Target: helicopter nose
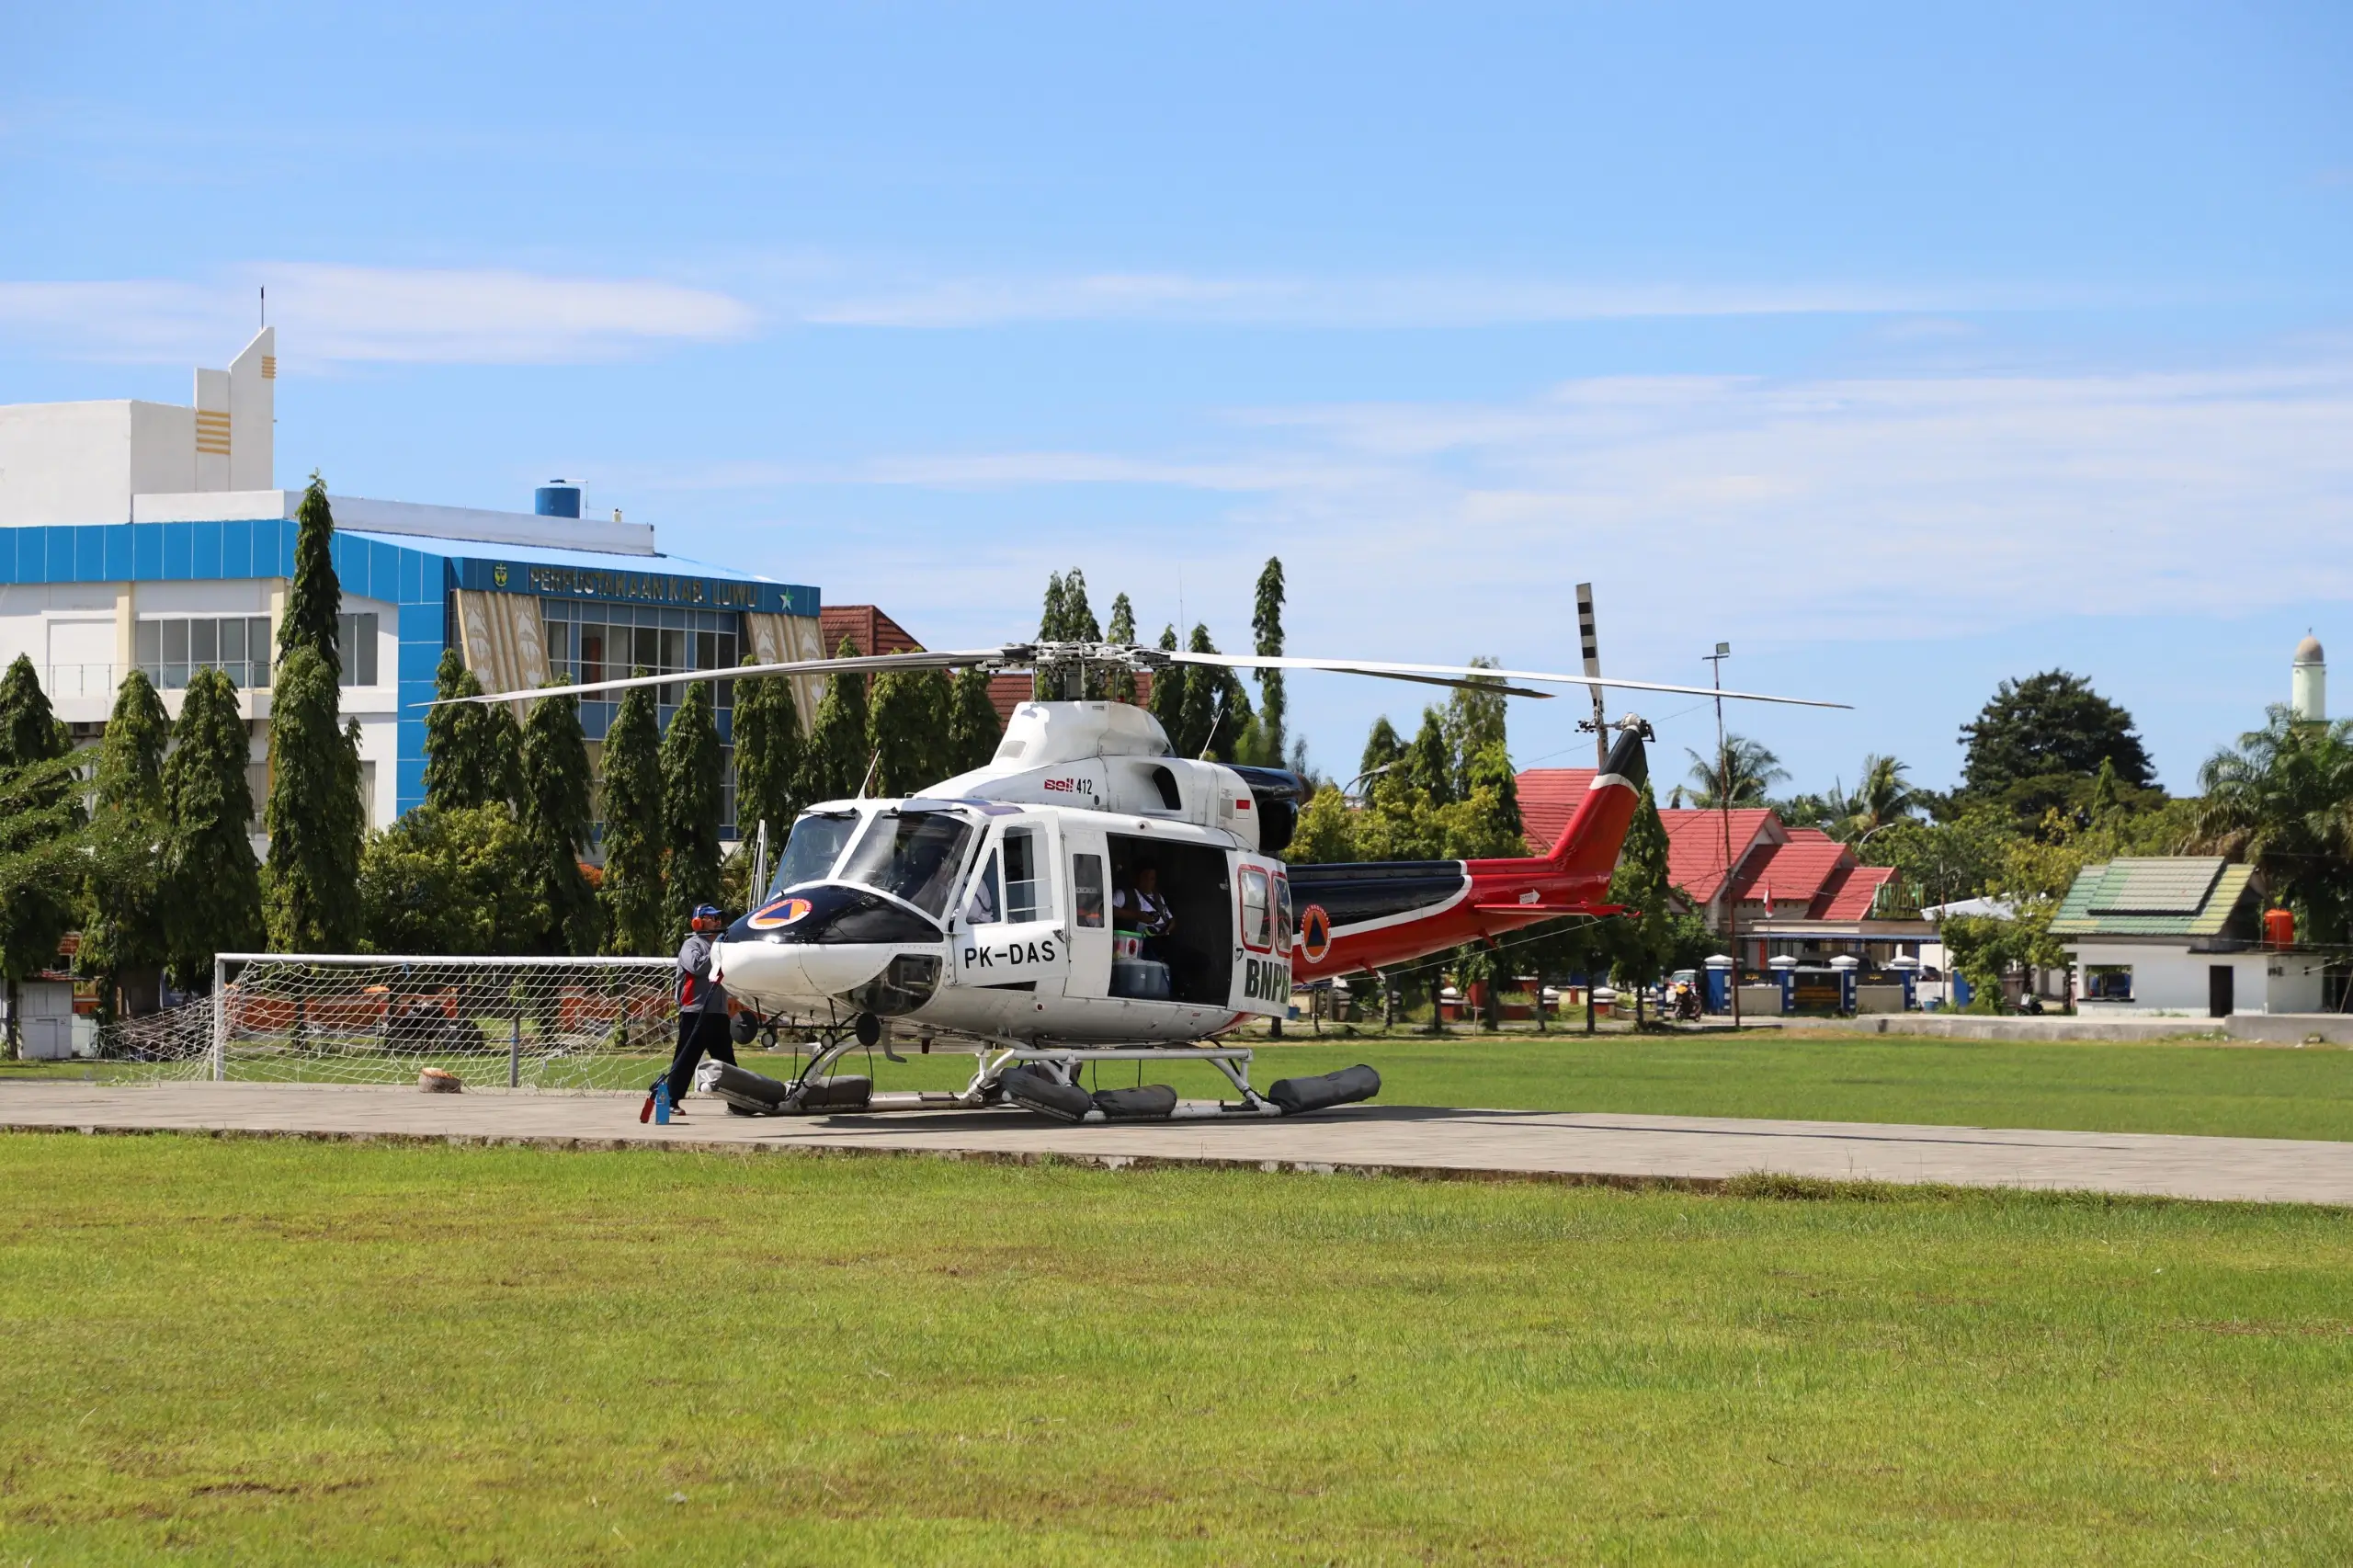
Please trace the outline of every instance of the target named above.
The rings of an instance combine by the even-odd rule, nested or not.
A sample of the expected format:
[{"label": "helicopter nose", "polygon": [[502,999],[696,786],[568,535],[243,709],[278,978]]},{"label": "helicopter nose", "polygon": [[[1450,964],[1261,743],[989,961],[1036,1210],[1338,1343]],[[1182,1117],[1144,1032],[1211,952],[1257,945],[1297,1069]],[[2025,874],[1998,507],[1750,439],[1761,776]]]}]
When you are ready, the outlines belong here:
[{"label": "helicopter nose", "polygon": [[882,972],[893,955],[894,949],[863,944],[785,944],[754,941],[720,943],[714,955],[716,974],[724,985],[740,994],[774,1003],[787,1000],[807,1004],[821,1002],[863,985]]}]

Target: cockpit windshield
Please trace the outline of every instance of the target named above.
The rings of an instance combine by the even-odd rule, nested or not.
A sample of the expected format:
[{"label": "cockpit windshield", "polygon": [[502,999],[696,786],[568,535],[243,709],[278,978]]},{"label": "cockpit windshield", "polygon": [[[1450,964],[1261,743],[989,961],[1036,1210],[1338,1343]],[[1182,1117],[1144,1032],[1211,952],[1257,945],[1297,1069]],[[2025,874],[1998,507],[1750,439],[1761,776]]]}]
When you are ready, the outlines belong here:
[{"label": "cockpit windshield", "polygon": [[794,823],[767,895],[771,900],[791,887],[826,878],[858,824],[858,815],[847,812],[829,814],[804,814]]},{"label": "cockpit windshield", "polygon": [[905,900],[937,919],[944,916],[949,896],[959,881],[973,829],[960,816],[943,811],[905,813],[893,810],[876,813],[852,850],[835,880],[870,887]]}]

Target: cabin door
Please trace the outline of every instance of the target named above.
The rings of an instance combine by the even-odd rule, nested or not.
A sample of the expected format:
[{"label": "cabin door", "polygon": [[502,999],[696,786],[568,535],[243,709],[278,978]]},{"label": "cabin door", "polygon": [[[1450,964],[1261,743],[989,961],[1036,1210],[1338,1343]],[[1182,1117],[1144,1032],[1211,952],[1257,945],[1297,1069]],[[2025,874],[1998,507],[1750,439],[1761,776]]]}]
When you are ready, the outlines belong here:
[{"label": "cabin door", "polygon": [[958,913],[953,942],[957,983],[983,987],[1018,986],[1060,994],[1071,966],[1068,915],[1070,892],[1058,867],[1060,835],[1051,821],[1033,819],[999,826],[986,842]]},{"label": "cabin door", "polygon": [[1258,857],[1241,856],[1235,867],[1234,890],[1237,914],[1231,1005],[1235,1011],[1285,1017],[1290,1005],[1290,926],[1288,887],[1280,864]]},{"label": "cabin door", "polygon": [[1111,894],[1107,840],[1101,830],[1074,824],[1062,834],[1070,916],[1068,930],[1071,970],[1064,994],[1084,997],[1110,996],[1114,944],[1110,912]]}]

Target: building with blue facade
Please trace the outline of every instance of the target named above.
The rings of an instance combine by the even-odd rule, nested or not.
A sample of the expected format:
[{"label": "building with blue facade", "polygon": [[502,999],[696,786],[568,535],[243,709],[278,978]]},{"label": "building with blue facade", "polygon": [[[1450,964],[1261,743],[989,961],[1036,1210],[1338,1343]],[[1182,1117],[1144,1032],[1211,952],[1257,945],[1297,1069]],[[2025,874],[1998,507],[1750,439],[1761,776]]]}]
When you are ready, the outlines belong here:
[{"label": "building with blue facade", "polygon": [[[455,648],[489,690],[732,666],[745,661],[822,657],[818,590],[660,552],[651,527],[580,517],[579,490],[558,483],[541,491],[535,512],[499,512],[335,496],[333,553],[343,593],[344,711],[360,722],[363,784],[371,825],[381,826],[423,801],[425,710],[444,651]],[[232,415],[208,418],[194,411],[136,403],[17,405],[0,409],[0,665],[28,656],[61,718],[90,736],[104,723],[121,677],[142,667],[174,714],[193,670],[219,667],[236,683],[251,735],[256,802],[266,796],[270,658],[291,577],[299,492],[229,488]],[[267,426],[275,345],[264,334],[237,362],[263,392],[240,382],[216,399]],[[142,478],[203,478],[206,460],[222,487],[142,491]],[[615,704],[589,701],[581,710],[595,758]],[[727,682],[719,684],[721,737],[733,745]],[[815,711],[817,682],[797,679],[803,715]],[[665,725],[684,687],[658,688]]]}]

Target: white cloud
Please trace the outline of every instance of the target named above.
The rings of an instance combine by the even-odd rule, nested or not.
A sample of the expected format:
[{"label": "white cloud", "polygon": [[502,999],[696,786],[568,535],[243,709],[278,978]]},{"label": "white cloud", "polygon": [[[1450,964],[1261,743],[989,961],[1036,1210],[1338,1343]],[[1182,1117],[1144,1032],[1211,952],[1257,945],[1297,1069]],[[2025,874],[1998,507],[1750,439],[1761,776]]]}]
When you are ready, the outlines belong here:
[{"label": "white cloud", "polygon": [[1433,328],[1642,318],[1914,312],[1990,306],[2000,301],[1973,290],[1966,301],[1955,290],[1898,290],[1864,285],[1601,285],[1537,279],[1458,276],[1374,278],[1200,277],[1164,273],[1093,273],[1039,278],[974,278],[915,282],[868,291],[802,299],[794,313],[813,324],[903,328],[961,328],[1026,323],[1120,320],[1345,328]]},{"label": "white cloud", "polygon": [[[2353,361],[2166,374],[1772,380],[1656,377],[1578,381],[1518,403],[1359,403],[1244,411],[1184,451],[964,453],[723,471],[728,487],[861,484],[981,493],[943,511],[944,535],[976,506],[1020,512],[1022,490],[1086,485],[1199,492],[1198,504],[1154,503],[1147,516],[1187,515],[1183,528],[1023,524],[1020,562],[918,551],[892,590],[962,619],[973,612],[973,571],[1077,561],[1116,567],[1131,583],[1165,583],[1188,561],[1196,579],[1245,584],[1269,549],[1280,549],[1318,604],[1338,607],[1318,646],[1358,646],[1347,625],[1414,626],[1422,653],[1481,649],[1527,660],[1558,656],[1562,586],[1584,577],[1608,583],[1620,606],[1672,604],[1672,617],[1634,616],[1623,646],[1656,619],[1783,644],[1919,639],[1980,632],[2064,615],[2206,614],[2352,595]],[[1136,510],[1108,497],[1096,511],[1106,519]]]},{"label": "white cloud", "polygon": [[665,341],[724,340],[747,335],[758,320],[751,307],[725,294],[654,280],[581,278],[492,269],[424,269],[330,266],[304,263],[241,267],[237,281],[207,285],[165,280],[0,282],[0,333],[37,342],[49,351],[96,358],[216,362],[233,351],[255,324],[256,288],[267,287],[270,320],[279,327],[289,367],[315,362],[551,363],[609,358]]}]

